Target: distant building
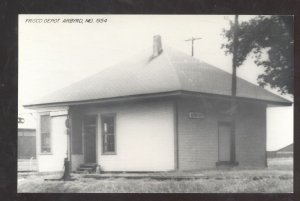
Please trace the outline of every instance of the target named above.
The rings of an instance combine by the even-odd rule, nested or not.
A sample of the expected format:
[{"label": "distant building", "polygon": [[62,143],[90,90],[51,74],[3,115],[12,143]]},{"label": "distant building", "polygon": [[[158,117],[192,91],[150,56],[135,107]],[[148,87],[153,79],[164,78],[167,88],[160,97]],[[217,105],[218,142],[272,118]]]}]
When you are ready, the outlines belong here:
[{"label": "distant building", "polygon": [[[291,106],[291,102],[260,87],[239,78],[237,80],[237,108],[230,108],[231,84],[231,74],[176,50],[162,45],[160,36],[155,36],[153,47],[148,53],[111,67],[99,73],[60,90],[26,106],[27,108],[34,109],[38,112],[37,141],[37,157],[40,171],[63,171],[64,158],[69,157],[71,164],[72,170],[76,170],[83,163],[100,165],[103,171],[157,171],[190,170],[212,168],[221,165],[248,167],[266,167],[266,108],[274,106]],[[235,137],[231,136],[230,123],[232,109],[236,109],[236,124]]]},{"label": "distant building", "polygon": [[280,153],[293,153],[294,147],[293,148],[293,143],[289,145],[278,150],[277,152]]},{"label": "distant building", "polygon": [[18,123],[18,159],[25,159],[36,158],[36,130],[35,128],[36,124],[32,115],[28,114],[24,115],[20,115],[23,120]]},{"label": "distant building", "polygon": [[294,150],[293,146],[293,142],[292,144],[286,146],[278,150],[272,151],[268,151],[268,157],[289,157],[293,156],[294,151],[292,150]]}]

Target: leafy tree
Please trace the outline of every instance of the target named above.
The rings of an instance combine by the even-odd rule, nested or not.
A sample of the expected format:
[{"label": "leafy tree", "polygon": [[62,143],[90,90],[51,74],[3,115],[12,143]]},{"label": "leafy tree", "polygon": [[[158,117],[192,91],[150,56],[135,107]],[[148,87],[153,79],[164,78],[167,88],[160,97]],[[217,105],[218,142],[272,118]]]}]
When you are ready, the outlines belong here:
[{"label": "leafy tree", "polygon": [[[293,66],[293,48],[294,44],[293,35],[293,16],[281,16],[275,15],[273,16],[258,16],[248,21],[240,23],[237,31],[238,37],[237,66],[241,66],[251,52],[254,56],[254,61],[258,66],[262,66],[264,69],[264,73],[258,76],[257,80],[259,85],[263,87],[268,85],[272,88],[276,88],[283,94],[287,93],[292,94],[294,93],[293,82],[294,67]],[[223,30],[223,36],[228,39],[226,43],[222,44],[222,48],[224,48],[226,54],[233,52],[233,39],[234,23],[231,22],[231,26],[229,30]],[[268,58],[264,58],[263,53],[266,52]]]}]

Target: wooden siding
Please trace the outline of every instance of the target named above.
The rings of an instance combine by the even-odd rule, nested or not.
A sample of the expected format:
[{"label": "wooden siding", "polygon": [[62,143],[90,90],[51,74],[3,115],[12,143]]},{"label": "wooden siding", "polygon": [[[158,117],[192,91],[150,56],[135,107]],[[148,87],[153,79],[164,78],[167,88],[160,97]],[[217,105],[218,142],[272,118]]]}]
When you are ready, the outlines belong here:
[{"label": "wooden siding", "polygon": [[[128,102],[125,104],[116,104],[80,107],[82,114],[98,114],[98,149],[97,153],[98,157],[98,162],[103,171],[163,171],[174,170],[175,166],[174,133],[174,128],[173,103],[169,100],[150,100],[152,101],[132,102]],[[101,127],[101,115],[114,113],[115,112],[116,116],[116,139],[115,143],[117,151],[115,155],[105,155],[101,153],[102,148]]]},{"label": "wooden siding", "polygon": [[[214,167],[218,159],[218,132],[217,119],[212,115],[206,112],[206,108],[201,100],[197,99],[188,99],[184,98],[179,100],[178,105],[178,126],[179,158],[179,169],[182,170],[198,169],[205,168]],[[188,113],[192,111],[203,112],[207,113],[204,119],[190,119]]]},{"label": "wooden siding", "polygon": [[240,166],[249,167],[264,167],[266,164],[265,158],[266,160],[266,106],[262,104],[248,104],[244,103],[239,105],[239,112],[237,116],[236,130],[236,156]]},{"label": "wooden siding", "polygon": [[[37,153],[38,167],[38,171],[41,172],[62,171],[63,171],[64,167],[64,159],[67,155],[66,156],[67,150],[67,137],[65,123],[67,116],[65,115],[63,116],[55,116],[51,117],[51,138],[52,152],[48,154],[44,154],[40,153],[40,145],[41,147],[40,138],[40,124],[38,123],[37,130],[37,142],[36,140],[38,155]],[[37,122],[41,121],[40,120],[40,116],[39,114],[37,121]]]},{"label": "wooden siding", "polygon": [[[215,102],[212,100],[194,99],[188,98],[183,98],[179,100],[178,109],[178,119],[179,165],[179,169],[184,170],[211,168],[216,167],[216,163],[218,160],[218,121],[229,121],[229,118],[223,113],[219,111],[220,102]],[[263,104],[257,104],[246,102],[239,103],[236,127],[236,157],[240,166],[248,166],[252,167],[263,166],[265,165],[266,136],[266,106]],[[190,119],[188,114],[192,111],[202,112],[205,113],[205,118],[201,119]]]}]

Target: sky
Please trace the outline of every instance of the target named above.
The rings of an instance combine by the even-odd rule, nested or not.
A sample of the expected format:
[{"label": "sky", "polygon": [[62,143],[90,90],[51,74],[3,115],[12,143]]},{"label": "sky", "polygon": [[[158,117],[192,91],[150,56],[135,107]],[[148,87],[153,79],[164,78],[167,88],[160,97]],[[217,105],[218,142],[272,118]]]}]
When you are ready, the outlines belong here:
[{"label": "sky", "polygon": [[[19,15],[19,114],[27,114],[35,111],[23,109],[22,105],[91,75],[133,56],[146,49],[152,48],[153,36],[157,34],[161,35],[163,46],[166,45],[191,55],[191,43],[184,40],[194,37],[200,37],[203,39],[195,41],[194,48],[194,57],[204,61],[226,71],[231,73],[232,65],[232,55],[224,55],[224,50],[220,47],[226,40],[222,35],[222,29],[229,29],[229,20],[233,20],[234,16],[214,15]],[[273,151],[293,142],[293,107],[277,107],[267,109],[267,149]],[[238,68],[237,75],[255,84],[257,75],[263,72],[262,68],[256,66],[250,56],[244,64]],[[88,19],[93,19],[93,23],[64,23],[64,19],[80,19],[84,22]],[[239,21],[247,21],[255,16],[239,16]],[[98,23],[102,19],[108,19],[105,23]],[[289,96],[283,96],[290,100],[294,99]]]}]

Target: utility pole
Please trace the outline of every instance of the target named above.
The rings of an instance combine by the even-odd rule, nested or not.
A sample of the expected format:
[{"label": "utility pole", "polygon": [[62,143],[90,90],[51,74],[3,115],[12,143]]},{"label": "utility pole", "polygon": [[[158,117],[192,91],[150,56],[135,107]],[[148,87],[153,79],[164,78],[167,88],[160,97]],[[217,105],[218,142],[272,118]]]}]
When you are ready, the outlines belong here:
[{"label": "utility pole", "polygon": [[64,173],[61,179],[68,181],[72,180],[71,175],[70,177],[71,165],[71,143],[72,125],[72,114],[70,110],[67,112],[69,113],[66,120],[65,124],[67,133],[67,149],[66,158],[64,160]]},{"label": "utility pole", "polygon": [[191,55],[193,56],[194,54],[194,42],[195,40],[199,40],[203,38],[198,37],[198,38],[191,37],[193,38],[191,38],[184,41],[191,41],[192,43]]},{"label": "utility pole", "polygon": [[233,40],[233,50],[232,69],[232,84],[231,89],[232,87],[231,102],[231,111],[232,109],[231,118],[231,148],[230,155],[231,161],[234,165],[236,162],[236,157],[235,138],[235,132],[236,128],[235,124],[236,116],[236,111],[237,107],[236,102],[236,90],[237,86],[236,81],[236,74],[237,62],[237,58],[238,40],[237,42],[238,36],[238,15],[235,15],[234,33]]}]

